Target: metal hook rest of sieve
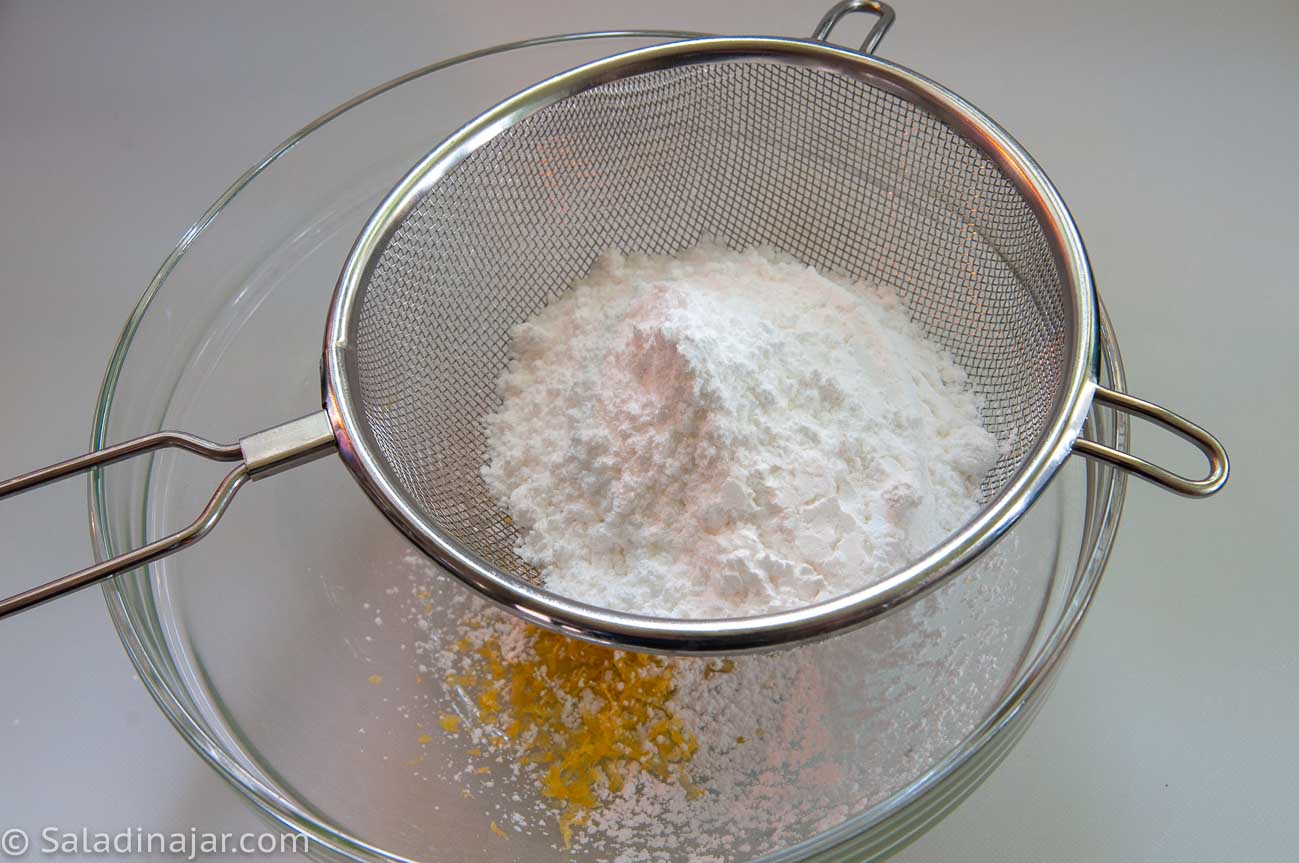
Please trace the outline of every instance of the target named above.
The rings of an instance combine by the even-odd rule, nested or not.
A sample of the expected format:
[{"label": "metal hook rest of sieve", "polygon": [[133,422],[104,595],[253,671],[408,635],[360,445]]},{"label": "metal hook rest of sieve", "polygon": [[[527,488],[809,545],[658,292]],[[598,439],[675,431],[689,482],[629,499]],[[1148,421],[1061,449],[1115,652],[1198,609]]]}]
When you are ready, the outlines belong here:
[{"label": "metal hook rest of sieve", "polygon": [[1097,385],[1093,401],[1144,419],[1168,430],[1193,444],[1209,461],[1209,473],[1204,479],[1194,480],[1158,466],[1144,459],[1081,437],[1075,441],[1073,451],[1089,459],[1104,462],[1180,495],[1188,497],[1202,497],[1214,494],[1224,486],[1229,476],[1229,460],[1223,445],[1209,432],[1170,410],[1125,393]]},{"label": "metal hook rest of sieve", "polygon": [[[175,534],[0,602],[0,617],[169,555],[207,535],[242,485],[335,450],[375,505],[427,555],[465,583],[527,621],[577,637],[630,649],[700,653],[757,650],[828,636],[882,615],[957,574],[1015,525],[1074,451],[1188,496],[1212,495],[1227,481],[1227,454],[1209,433],[1161,407],[1100,386],[1097,297],[1078,229],[1056,190],[1030,156],[997,123],[947,89],[910,70],[870,55],[893,17],[886,3],[853,0],[836,5],[816,29],[817,40],[759,37],[694,37],[603,58],[546,79],[487,111],[439,144],[394,187],[361,231],[342,269],[326,319],[321,411],[224,446],[173,431],[142,437],[0,483],[0,497],[161,447],[178,447],[212,459],[237,462],[195,522]],[[484,417],[497,403],[496,383],[508,359],[509,332],[560,294],[609,247],[665,255],[720,234],[737,246],[772,245],[812,266],[896,286],[915,323],[957,360],[984,401],[984,424],[1005,444],[1002,458],[983,480],[980,512],[918,560],[876,584],[801,608],[743,618],[670,620],[596,607],[547,592],[536,569],[517,556],[517,529],[482,481]],[[1210,460],[1209,476],[1195,481],[1079,436],[1096,402],[1151,420],[1193,442]],[[820,42],[851,11],[880,17],[859,52]]]},{"label": "metal hook rest of sieve", "polygon": [[884,36],[893,24],[896,17],[893,8],[880,0],[841,0],[825,14],[814,30],[811,39],[827,43],[833,30],[840,20],[849,14],[856,12],[867,12],[879,16],[859,48],[860,53],[868,55],[873,54]]}]

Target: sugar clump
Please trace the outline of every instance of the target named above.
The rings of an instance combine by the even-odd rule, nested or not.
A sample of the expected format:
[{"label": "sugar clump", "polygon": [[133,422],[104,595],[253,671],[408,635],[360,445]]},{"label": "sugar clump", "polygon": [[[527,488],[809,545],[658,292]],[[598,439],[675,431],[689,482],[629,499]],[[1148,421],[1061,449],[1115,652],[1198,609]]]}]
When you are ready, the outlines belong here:
[{"label": "sugar clump", "polygon": [[583,280],[511,333],[512,359],[498,383],[501,406],[486,419],[488,458],[482,477],[520,530],[519,555],[540,568],[549,590],[593,604],[638,613],[681,618],[729,617],[798,607],[875,583],[928,550],[975,512],[980,481],[998,458],[998,442],[981,424],[976,397],[953,359],[913,324],[893,288],[831,278],[771,249],[732,250],[706,242],[670,258],[605,253]]}]

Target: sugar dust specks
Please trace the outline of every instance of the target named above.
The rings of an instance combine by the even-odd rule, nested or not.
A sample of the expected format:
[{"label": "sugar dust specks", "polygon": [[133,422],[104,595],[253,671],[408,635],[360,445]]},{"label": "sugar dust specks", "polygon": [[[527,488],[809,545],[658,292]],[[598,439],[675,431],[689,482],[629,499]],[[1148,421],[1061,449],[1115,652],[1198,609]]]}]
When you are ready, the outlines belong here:
[{"label": "sugar dust specks", "polygon": [[[1019,542],[1013,535],[997,547],[976,576],[958,579],[894,614],[838,638],[773,654],[717,659],[644,657],[618,665],[614,652],[574,645],[573,653],[478,598],[412,549],[387,572],[403,593],[385,603],[385,638],[410,641],[410,665],[385,668],[383,691],[391,680],[415,683],[394,706],[408,737],[393,761],[427,786],[428,836],[476,829],[495,842],[488,825],[493,820],[509,834],[515,858],[650,863],[743,860],[811,837],[876,804],[926,771],[965,736],[998,696],[1023,653],[1023,640],[1007,621],[1038,600],[1033,581],[1001,558]],[[538,685],[554,678],[547,661],[557,670],[579,668],[584,685],[557,689],[552,703],[517,678],[535,673]],[[644,681],[608,710],[598,684],[606,671]],[[531,704],[540,714],[517,724],[517,707]],[[548,781],[551,767],[567,758],[570,771]]]},{"label": "sugar dust specks", "polygon": [[425,668],[442,668],[440,684],[465,721],[443,726],[461,739],[465,759],[452,778],[471,794],[480,793],[484,766],[519,790],[512,793],[514,823],[555,836],[555,846],[590,852],[593,860],[664,861],[685,853],[727,859],[746,853],[735,845],[760,837],[765,848],[795,839],[825,812],[817,795],[792,793],[791,778],[809,788],[833,786],[844,779],[823,714],[827,686],[820,669],[795,653],[731,659],[669,658],[619,652],[544,632],[464,595],[457,600],[460,623],[447,630],[448,608],[442,604],[423,628],[429,638],[416,649]]}]

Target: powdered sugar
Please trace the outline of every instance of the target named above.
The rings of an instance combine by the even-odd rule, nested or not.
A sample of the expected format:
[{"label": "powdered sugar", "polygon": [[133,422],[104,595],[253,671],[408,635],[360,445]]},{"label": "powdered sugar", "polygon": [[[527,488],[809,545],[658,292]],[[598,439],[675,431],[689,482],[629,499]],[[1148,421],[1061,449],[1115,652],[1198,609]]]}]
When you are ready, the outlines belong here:
[{"label": "powdered sugar", "polygon": [[[627,779],[619,789],[601,783],[595,806],[583,813],[568,850],[585,858],[631,863],[672,860],[732,860],[798,840],[848,814],[851,807],[830,803],[859,792],[861,779],[872,767],[843,762],[843,726],[834,709],[838,685],[855,660],[825,644],[816,648],[723,660],[688,657],[654,659],[673,676],[669,709],[698,743],[698,750],[680,766],[683,781],[668,780],[631,762],[620,766]],[[523,622],[465,596],[452,605],[465,614],[449,631],[429,626],[430,640],[419,648],[434,666],[447,669],[452,703],[464,717],[465,750],[475,753],[449,778],[464,783],[467,793],[482,794],[499,778],[523,792],[511,817],[519,828],[551,835],[557,850],[565,845],[556,827],[564,806],[540,793],[548,766],[528,759],[528,733],[510,738],[501,731],[514,721],[508,712],[487,722],[472,692],[463,691],[460,681],[480,679],[484,671],[479,651],[488,646],[505,667],[536,662],[535,641],[541,634]],[[598,696],[571,698],[563,722],[575,729]]]},{"label": "powdered sugar", "polygon": [[[926,550],[974,512],[980,479],[998,456],[960,369],[914,327],[893,291],[826,277],[770,250],[736,252],[705,244],[671,259],[605,255],[585,280],[513,332],[514,359],[499,383],[503,404],[487,421],[489,463],[483,477],[521,530],[520,554],[541,567],[550,589],[609,607],[684,618],[744,614],[794,606],[869,584]],[[437,578],[431,565],[410,554],[413,599],[400,621],[415,628],[424,699],[416,769],[434,769],[489,821],[496,857],[641,863],[735,861],[803,841],[866,810],[930,769],[993,703],[1029,641],[1042,583],[1016,573],[1019,543],[1012,535],[958,578],[861,630],[780,653],[729,659],[628,657],[536,630]]]},{"label": "powdered sugar", "polygon": [[[415,650],[425,686],[408,736],[431,735],[416,766],[466,814],[446,827],[454,833],[486,831],[493,820],[508,833],[484,859],[524,861],[553,860],[646,863],[739,861],[801,841],[863,812],[927,771],[968,733],[1000,695],[1031,637],[1047,574],[1035,562],[1050,554],[1049,530],[1025,546],[1013,534],[980,559],[973,573],[958,578],[893,614],[834,639],[772,654],[738,656],[728,660],[687,657],[655,659],[672,673],[672,690],[665,706],[698,745],[692,756],[678,765],[687,783],[624,765],[626,781],[618,791],[603,784],[566,845],[559,826],[565,806],[545,793],[547,765],[527,760],[526,733],[509,738],[510,714],[486,717],[470,679],[485,672],[478,648],[491,644],[504,665],[536,663],[537,631],[462,589],[415,551],[401,563],[411,579],[405,601],[387,614],[417,633]],[[570,698],[563,722],[578,728],[581,709],[593,709],[592,697]],[[1029,519],[1058,520],[1052,499],[1030,512]],[[453,735],[438,727],[440,717],[451,712],[462,719]],[[439,823],[431,805],[430,824]]]},{"label": "powdered sugar", "polygon": [[921,554],[974,513],[979,482],[998,456],[996,441],[980,424],[976,402],[959,367],[912,324],[892,289],[832,279],[772,250],[735,251],[704,243],[675,257],[604,255],[587,278],[512,333],[514,358],[498,385],[504,403],[487,421],[489,462],[482,475],[521,530],[520,555],[541,568],[549,589],[602,606],[649,614],[691,618],[741,615],[794,607],[872,584]]}]

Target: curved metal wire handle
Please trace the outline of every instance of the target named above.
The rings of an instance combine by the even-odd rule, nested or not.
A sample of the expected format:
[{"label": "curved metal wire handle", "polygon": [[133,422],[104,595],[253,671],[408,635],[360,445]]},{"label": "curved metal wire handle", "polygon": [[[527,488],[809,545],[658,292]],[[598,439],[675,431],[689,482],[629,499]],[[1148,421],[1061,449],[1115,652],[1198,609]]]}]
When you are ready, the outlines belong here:
[{"label": "curved metal wire handle", "polygon": [[868,12],[877,15],[878,19],[859,48],[860,53],[871,55],[895,20],[895,12],[890,5],[880,0],[841,0],[824,15],[812,34],[812,40],[826,42],[834,28],[842,18],[849,14],[857,12]]},{"label": "curved metal wire handle", "polygon": [[1073,451],[1089,459],[1104,462],[1175,493],[1189,497],[1206,497],[1215,493],[1225,485],[1230,471],[1228,456],[1222,444],[1209,432],[1174,412],[1126,393],[1098,386],[1092,400],[1118,411],[1141,417],[1174,433],[1196,446],[1209,461],[1210,471],[1204,479],[1194,480],[1172,472],[1134,455],[1079,437],[1074,444]]},{"label": "curved metal wire handle", "polygon": [[0,482],[0,500],[99,466],[103,466],[168,447],[185,450],[215,461],[240,462],[218,485],[208,503],[196,519],[183,529],[126,553],[46,583],[0,601],[0,619],[87,586],[108,577],[162,558],[193,544],[207,535],[220,519],[238,490],[249,480],[262,478],[330,452],[336,446],[333,428],[323,411],[251,435],[234,444],[220,444],[183,432],[163,431],[117,444]]}]

